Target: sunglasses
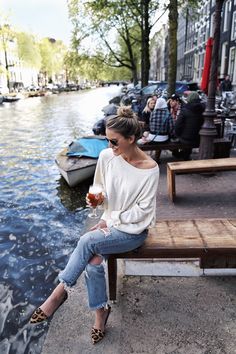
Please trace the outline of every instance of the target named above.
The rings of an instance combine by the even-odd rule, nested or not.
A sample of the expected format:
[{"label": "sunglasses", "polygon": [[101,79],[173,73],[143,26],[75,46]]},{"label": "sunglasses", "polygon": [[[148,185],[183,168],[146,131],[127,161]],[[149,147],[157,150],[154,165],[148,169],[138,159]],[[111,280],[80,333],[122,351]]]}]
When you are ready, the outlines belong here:
[{"label": "sunglasses", "polygon": [[114,146],[118,146],[119,145],[117,140],[113,139],[108,139],[107,137],[108,143],[109,141],[111,145],[112,144]]}]

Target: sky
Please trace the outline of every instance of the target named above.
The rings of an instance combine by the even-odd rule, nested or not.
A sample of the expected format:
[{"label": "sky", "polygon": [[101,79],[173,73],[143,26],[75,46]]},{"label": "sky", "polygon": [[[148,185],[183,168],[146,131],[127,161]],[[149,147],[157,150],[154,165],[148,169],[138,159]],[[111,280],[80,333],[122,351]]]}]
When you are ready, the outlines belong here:
[{"label": "sky", "polygon": [[63,40],[65,44],[69,45],[71,26],[68,17],[67,0],[0,0],[0,14],[7,15],[11,24],[18,29],[38,35],[40,37],[50,37]]}]

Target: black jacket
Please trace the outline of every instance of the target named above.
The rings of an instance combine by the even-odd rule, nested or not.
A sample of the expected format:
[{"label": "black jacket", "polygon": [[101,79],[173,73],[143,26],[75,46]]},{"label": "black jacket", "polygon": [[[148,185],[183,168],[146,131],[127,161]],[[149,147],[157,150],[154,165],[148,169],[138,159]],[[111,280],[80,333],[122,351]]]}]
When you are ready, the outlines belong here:
[{"label": "black jacket", "polygon": [[199,132],[202,125],[204,121],[203,115],[202,115],[205,109],[205,105],[200,102],[200,100],[191,103],[187,103],[186,105],[182,107],[180,112],[175,123],[175,134],[181,142],[186,143],[191,143],[195,145],[199,145],[200,139]]},{"label": "black jacket", "polygon": [[232,89],[232,85],[230,80],[224,80],[221,82],[220,89],[222,91],[231,91]]},{"label": "black jacket", "polygon": [[147,112],[143,111],[142,114],[142,116],[140,120],[145,123],[146,126],[149,127],[149,124],[151,112]]}]

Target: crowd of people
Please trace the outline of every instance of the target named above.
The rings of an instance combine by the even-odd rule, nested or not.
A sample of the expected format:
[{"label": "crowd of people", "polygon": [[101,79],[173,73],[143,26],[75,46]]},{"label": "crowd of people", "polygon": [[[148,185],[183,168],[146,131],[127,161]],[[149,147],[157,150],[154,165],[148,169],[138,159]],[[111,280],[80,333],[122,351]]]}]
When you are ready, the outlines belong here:
[{"label": "crowd of people", "polygon": [[[168,99],[157,92],[147,99],[145,106],[140,107],[136,99],[135,103],[130,105],[131,109],[138,117],[139,122],[142,128],[142,137],[138,140],[138,144],[144,144],[150,142],[165,142],[169,140],[180,141],[182,144],[191,145],[198,147],[200,143],[200,137],[199,132],[204,120],[203,113],[205,109],[205,103],[202,102],[199,94],[195,91],[189,91],[185,101],[177,94],[173,94]],[[116,114],[114,107],[112,107],[113,112],[106,114],[103,119],[98,121],[94,126],[93,131],[96,135],[100,134],[105,135],[105,123],[110,114]],[[232,85],[229,77],[227,74],[219,87],[222,97],[227,92],[232,90]],[[177,151],[173,151],[173,156],[187,160],[191,157],[191,149],[187,148]],[[118,106],[116,106],[117,111]]]},{"label": "crowd of people", "polygon": [[[139,144],[143,144],[154,141],[155,142],[165,142],[169,140],[178,141],[183,144],[190,145],[199,146],[200,140],[199,132],[203,123],[203,113],[205,109],[205,105],[201,101],[199,94],[194,91],[188,93],[187,99],[185,103],[184,103],[177,94],[173,94],[168,100],[162,97],[158,97],[154,95],[148,99],[146,105],[139,118],[141,124],[143,128],[143,133],[142,137],[138,142]],[[188,148],[172,152],[174,156],[186,160],[190,158],[192,150]]]},{"label": "crowd of people", "polygon": [[[179,141],[183,144],[189,145],[190,144],[197,147],[199,146],[200,140],[199,132],[203,123],[203,113],[205,109],[205,104],[201,102],[200,95],[195,91],[189,91],[185,102],[176,94],[172,94],[169,100],[159,95],[155,94],[148,98],[144,108],[138,112],[132,108],[132,104],[130,107],[137,116],[142,129],[142,135],[137,142],[140,145],[151,142],[166,142],[170,140],[175,142]],[[105,135],[105,128],[107,119],[111,116],[116,115],[118,106],[110,104],[107,110],[104,111],[104,118],[95,123],[93,129],[94,135]],[[180,158],[187,160],[190,158],[192,150],[188,148],[172,152],[176,158]]]}]

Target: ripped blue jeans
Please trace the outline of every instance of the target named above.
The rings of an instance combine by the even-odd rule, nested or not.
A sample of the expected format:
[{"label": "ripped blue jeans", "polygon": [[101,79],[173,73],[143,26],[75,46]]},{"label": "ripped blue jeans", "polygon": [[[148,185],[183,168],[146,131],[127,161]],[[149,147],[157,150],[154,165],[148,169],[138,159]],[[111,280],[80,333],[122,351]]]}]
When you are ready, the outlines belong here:
[{"label": "ripped blue jeans", "polygon": [[71,255],[69,260],[64,270],[59,273],[59,281],[71,288],[85,269],[85,276],[88,293],[88,300],[90,309],[95,310],[106,306],[108,298],[107,295],[105,273],[103,264],[95,265],[88,263],[94,255],[101,255],[104,259],[108,258],[110,254],[126,252],[130,251],[142,245],[147,236],[148,231],[146,230],[139,234],[131,234],[119,231],[112,226],[107,233],[101,230],[90,231],[83,235],[79,240],[76,247]]}]

